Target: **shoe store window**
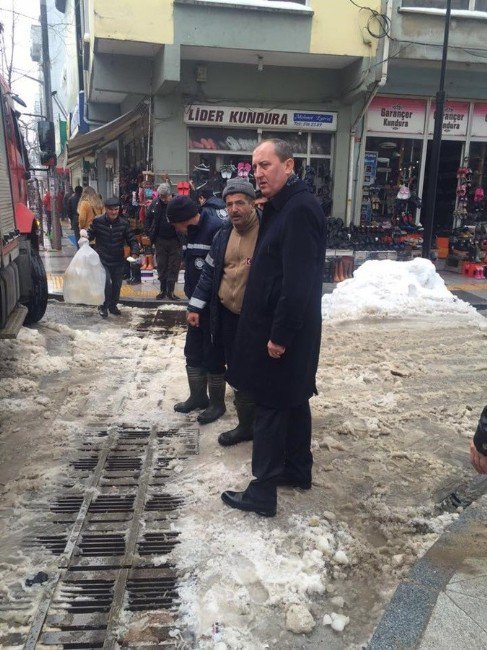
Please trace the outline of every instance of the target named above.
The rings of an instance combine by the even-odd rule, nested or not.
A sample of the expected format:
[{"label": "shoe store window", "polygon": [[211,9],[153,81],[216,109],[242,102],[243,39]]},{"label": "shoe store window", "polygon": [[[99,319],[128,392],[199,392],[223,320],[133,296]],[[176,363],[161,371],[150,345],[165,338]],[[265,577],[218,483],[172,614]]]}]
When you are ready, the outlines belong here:
[{"label": "shoe store window", "polygon": [[316,195],[327,199],[331,197],[332,187],[331,177],[332,161],[333,137],[332,133],[320,133],[301,131],[286,132],[282,131],[261,131],[246,129],[223,129],[207,127],[189,127],[189,163],[190,175],[196,187],[208,186],[216,192],[222,191],[227,179],[233,176],[249,177],[252,181],[251,165],[253,148],[264,139],[275,138],[282,139],[289,143],[294,155],[296,173],[309,184],[310,188]]},{"label": "shoe store window", "polygon": [[422,139],[404,139],[385,136],[381,137],[370,137],[366,138],[366,146],[364,166],[364,179],[360,215],[361,224],[376,224],[384,227],[401,226],[415,223],[416,208],[420,206],[420,200],[418,196],[418,182],[421,163]]},{"label": "shoe store window", "polygon": [[469,220],[473,223],[487,223],[487,142],[471,142],[468,160],[468,166],[471,171],[471,186],[467,188],[468,212]]}]

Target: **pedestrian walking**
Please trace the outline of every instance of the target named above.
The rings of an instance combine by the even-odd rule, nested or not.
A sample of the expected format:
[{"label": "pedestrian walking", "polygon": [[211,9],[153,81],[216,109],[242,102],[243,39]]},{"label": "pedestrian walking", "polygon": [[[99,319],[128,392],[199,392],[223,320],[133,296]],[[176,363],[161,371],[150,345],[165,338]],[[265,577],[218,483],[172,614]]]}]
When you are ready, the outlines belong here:
[{"label": "pedestrian walking", "polygon": [[267,516],[276,515],[277,485],[284,485],[307,489],[311,487],[312,471],[310,398],[316,391],[315,379],[319,355],[321,332],[322,271],[325,237],[325,226],[323,212],[306,184],[295,175],[292,150],[286,142],[278,139],[262,141],[253,152],[254,176],[262,193],[268,200],[264,205],[257,243],[250,271],[235,341],[233,358],[227,374],[229,384],[235,388],[253,393],[256,404],[252,466],[253,479],[243,492],[227,491],[222,494],[223,501],[229,506]]},{"label": "pedestrian walking", "polygon": [[[199,314],[199,326],[188,325],[184,350],[190,395],[188,399],[175,405],[173,410],[183,413],[188,413],[196,409],[204,409],[198,416],[198,421],[202,424],[213,422],[225,413],[225,365],[221,354],[211,340],[211,333],[209,307],[207,305]],[[210,250],[213,238],[222,225],[221,219],[211,214],[201,215],[196,203],[187,196],[181,195],[172,199],[167,206],[167,217],[179,234],[187,236],[184,254],[185,268],[185,281],[184,290],[187,297],[191,299],[201,274],[205,258]]]},{"label": "pedestrian walking", "polygon": [[480,417],[476,432],[470,444],[470,456],[471,462],[478,473],[487,474],[487,406],[485,406]]},{"label": "pedestrian walking", "polygon": [[167,205],[171,199],[171,184],[162,182],[157,189],[158,197],[154,199],[147,210],[145,222],[145,231],[155,248],[158,274],[160,285],[160,293],[155,297],[158,301],[166,298],[170,300],[180,300],[174,293],[181,263],[182,243],[172,224],[168,221],[166,213]]},{"label": "pedestrian walking", "polygon": [[97,308],[102,318],[108,317],[108,312],[117,316],[122,313],[117,306],[119,299],[123,279],[124,265],[124,245],[129,246],[133,257],[137,257],[139,253],[139,247],[134,234],[127,221],[119,216],[120,202],[116,196],[105,200],[105,213],[95,218],[88,230],[82,230],[80,234],[90,240],[96,239],[96,250],[105,269],[106,273],[105,302]]},{"label": "pedestrian walking", "polygon": [[78,216],[79,228],[87,230],[89,229],[95,217],[103,214],[104,210],[104,205],[102,200],[95,190],[95,189],[90,186],[86,186],[82,191],[78,205]]},{"label": "pedestrian walking", "polygon": [[43,207],[46,218],[47,232],[49,238],[51,236],[52,228],[52,210],[51,195],[49,190],[46,190],[43,197],[42,202]]},{"label": "pedestrian walking", "polygon": [[77,248],[79,248],[78,241],[80,237],[80,230],[78,212],[78,206],[83,189],[81,186],[76,186],[73,193],[72,193],[67,202],[66,211],[71,224],[72,229],[75,237],[76,243]]},{"label": "pedestrian walking", "polygon": [[[244,179],[236,178],[228,181],[222,193],[229,219],[216,234],[204,264],[199,281],[189,301],[187,320],[189,326],[199,327],[201,314],[209,305],[210,313],[210,327],[212,339],[221,352],[228,369],[232,361],[234,343],[245,291],[259,229],[259,222],[254,205],[255,191],[250,182]],[[228,446],[252,439],[255,406],[253,396],[247,391],[237,390],[234,399],[238,420],[237,427],[219,434],[218,441],[222,446]]]}]

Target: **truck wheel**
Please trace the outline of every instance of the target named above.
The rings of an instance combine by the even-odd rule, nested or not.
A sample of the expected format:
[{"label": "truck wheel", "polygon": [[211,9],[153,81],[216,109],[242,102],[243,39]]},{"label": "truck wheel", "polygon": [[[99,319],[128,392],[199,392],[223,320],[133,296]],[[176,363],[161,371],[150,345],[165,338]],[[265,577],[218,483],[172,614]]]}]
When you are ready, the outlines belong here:
[{"label": "truck wheel", "polygon": [[26,324],[31,324],[39,321],[43,316],[47,308],[48,292],[47,276],[41,258],[36,252],[32,251],[30,255],[32,287],[29,300],[25,305],[29,310],[24,322]]}]

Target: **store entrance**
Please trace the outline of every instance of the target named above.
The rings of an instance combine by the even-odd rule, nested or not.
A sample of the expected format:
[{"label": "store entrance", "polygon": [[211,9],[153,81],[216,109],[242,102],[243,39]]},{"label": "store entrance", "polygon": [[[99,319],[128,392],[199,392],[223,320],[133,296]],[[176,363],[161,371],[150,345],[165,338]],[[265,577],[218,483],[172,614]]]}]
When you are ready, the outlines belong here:
[{"label": "store entrance", "polygon": [[[462,142],[452,141],[442,141],[441,146],[434,221],[434,232],[451,230],[453,225],[453,213],[455,209],[457,185],[457,170],[461,166]],[[429,169],[431,157],[432,141],[428,141],[426,167],[422,198],[424,207],[427,203],[427,198],[429,175]]]}]

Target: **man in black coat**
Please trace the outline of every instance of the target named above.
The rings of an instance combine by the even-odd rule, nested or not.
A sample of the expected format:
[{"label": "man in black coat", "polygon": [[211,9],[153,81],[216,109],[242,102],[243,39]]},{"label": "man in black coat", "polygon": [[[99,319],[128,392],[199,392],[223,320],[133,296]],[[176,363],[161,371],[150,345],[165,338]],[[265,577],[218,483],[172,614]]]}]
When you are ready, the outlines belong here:
[{"label": "man in black coat", "polygon": [[111,314],[119,316],[121,313],[117,306],[122,285],[124,268],[124,244],[130,247],[132,256],[137,257],[139,253],[139,247],[134,234],[127,221],[119,216],[120,200],[116,197],[112,197],[105,200],[105,213],[95,218],[88,230],[82,230],[80,235],[86,237],[90,240],[96,239],[96,249],[106,272],[105,302],[97,308],[102,318],[108,318],[108,310]]},{"label": "man in black coat", "polygon": [[76,240],[76,245],[79,249],[78,241],[80,237],[79,221],[78,214],[78,206],[83,189],[81,186],[76,186],[73,193],[71,195],[67,200],[66,205],[66,209],[67,215],[70,221],[73,232]]},{"label": "man in black coat", "polygon": [[158,276],[160,284],[160,293],[156,296],[157,300],[169,299],[178,301],[179,297],[174,294],[175,285],[177,281],[181,262],[182,244],[173,226],[169,223],[166,213],[167,205],[172,197],[170,184],[166,182],[160,184],[157,189],[158,197],[152,202],[147,211],[145,223],[145,231],[155,248],[156,254]]},{"label": "man in black coat", "polygon": [[322,210],[304,182],[300,181],[294,173],[293,152],[285,141],[273,139],[258,144],[253,155],[254,175],[262,193],[268,200],[264,207],[260,230],[246,290],[235,342],[233,362],[227,374],[227,380],[234,388],[252,392],[256,403],[252,472],[255,478],[243,492],[225,491],[222,500],[229,506],[267,516],[276,515],[277,485],[310,489],[312,476],[311,429],[310,397],[316,392],[315,379],[319,356],[321,332],[322,267],[325,242],[325,222]]},{"label": "man in black coat", "polygon": [[200,189],[197,194],[197,198],[200,208],[200,214],[203,216],[211,215],[219,218],[224,222],[228,217],[225,202],[221,199],[215,196],[211,189]]}]

